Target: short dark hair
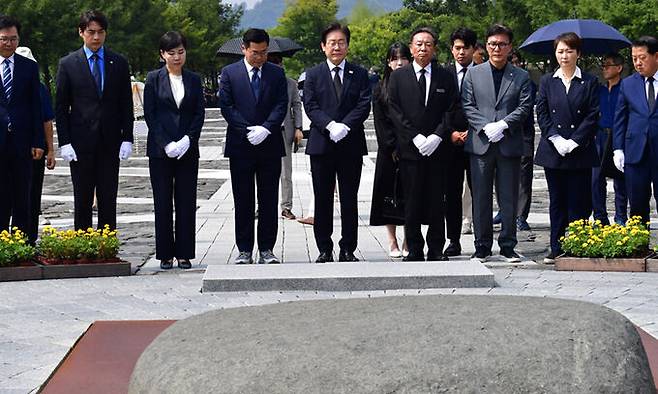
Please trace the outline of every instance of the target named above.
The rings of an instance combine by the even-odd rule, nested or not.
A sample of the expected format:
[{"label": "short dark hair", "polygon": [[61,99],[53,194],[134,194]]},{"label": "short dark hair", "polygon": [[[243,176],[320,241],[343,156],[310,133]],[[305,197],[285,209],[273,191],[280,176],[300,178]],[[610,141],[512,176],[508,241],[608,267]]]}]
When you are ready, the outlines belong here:
[{"label": "short dark hair", "polygon": [[572,32],[567,32],[559,35],[554,39],[553,45],[555,50],[560,42],[565,43],[570,49],[574,49],[579,53],[581,53],[582,45],[582,41],[580,37],[576,33]]},{"label": "short dark hair", "polygon": [[347,43],[349,46],[351,33],[347,25],[343,25],[338,22],[333,22],[324,28],[321,33],[321,40],[322,44],[326,44],[326,39],[330,32],[339,31],[345,35]]},{"label": "short dark hair", "polygon": [[478,50],[485,50],[486,52],[486,47],[482,42],[478,41],[475,44],[475,49]]},{"label": "short dark hair", "polygon": [[169,31],[162,35],[159,41],[159,50],[163,52],[171,50],[178,47],[182,45],[187,50],[187,43],[186,39],[182,34],[177,31]]},{"label": "short dark hair", "polygon": [[421,27],[414,29],[410,35],[409,40],[409,42],[413,41],[414,36],[420,33],[426,33],[431,35],[434,41],[435,46],[437,42],[437,36],[435,32],[431,27],[425,26],[426,27]]},{"label": "short dark hair", "polygon": [[450,39],[451,47],[457,39],[463,41],[466,47],[475,47],[477,40],[477,34],[472,30],[464,27],[460,27],[451,34]]},{"label": "short dark hair", "polygon": [[486,40],[490,37],[495,35],[504,34],[508,36],[510,44],[513,40],[513,34],[512,29],[502,24],[495,24],[491,26],[487,29],[486,36]]},{"label": "short dark hair", "polygon": [[103,30],[108,30],[108,21],[105,15],[99,11],[95,10],[89,10],[82,13],[80,17],[78,27],[80,31],[85,31],[88,27],[91,22],[96,22],[100,25]]},{"label": "short dark hair", "polygon": [[20,35],[21,27],[21,25],[17,18],[7,15],[0,15],[0,29],[5,29],[13,27],[17,28],[16,29],[18,34]]},{"label": "short dark hair", "polygon": [[608,59],[612,60],[613,64],[619,66],[623,66],[624,61],[623,57],[619,54],[615,52],[610,52],[603,57],[604,60]]},{"label": "short dark hair", "polygon": [[254,28],[250,28],[244,33],[243,38],[243,44],[245,48],[249,47],[251,43],[260,43],[265,42],[269,47],[270,39],[269,34],[263,29]]},{"label": "short dark hair", "polygon": [[514,58],[515,56],[522,65],[525,61],[525,60],[522,55],[521,52],[515,49],[510,53],[508,57],[508,61],[512,62],[513,56]]},{"label": "short dark hair", "polygon": [[658,51],[658,41],[655,37],[646,35],[639,38],[633,41],[632,47],[647,47],[647,52],[653,55]]},{"label": "short dark hair", "polygon": [[282,63],[282,57],[280,53],[268,53],[268,62],[278,65],[281,65]]}]

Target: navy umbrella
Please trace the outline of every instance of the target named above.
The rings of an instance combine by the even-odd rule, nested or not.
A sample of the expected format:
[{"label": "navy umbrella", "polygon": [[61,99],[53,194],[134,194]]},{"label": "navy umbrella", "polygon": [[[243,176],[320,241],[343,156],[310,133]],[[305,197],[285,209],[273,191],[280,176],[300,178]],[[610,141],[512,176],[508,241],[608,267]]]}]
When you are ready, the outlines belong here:
[{"label": "navy umbrella", "polygon": [[[283,37],[271,37],[268,51],[269,53],[278,54],[284,57],[290,57],[303,48],[303,47],[291,39]],[[242,42],[242,38],[233,38],[222,45],[217,51],[216,56],[233,57],[239,57],[243,56],[241,48]]]},{"label": "navy umbrella", "polygon": [[568,32],[575,32],[583,41],[583,46],[582,50],[583,54],[602,55],[611,52],[615,52],[631,45],[630,41],[616,29],[598,20],[588,19],[567,19],[558,21],[540,28],[530,35],[519,48],[533,54],[544,55],[549,55],[554,52],[553,43],[554,39],[560,34]]}]

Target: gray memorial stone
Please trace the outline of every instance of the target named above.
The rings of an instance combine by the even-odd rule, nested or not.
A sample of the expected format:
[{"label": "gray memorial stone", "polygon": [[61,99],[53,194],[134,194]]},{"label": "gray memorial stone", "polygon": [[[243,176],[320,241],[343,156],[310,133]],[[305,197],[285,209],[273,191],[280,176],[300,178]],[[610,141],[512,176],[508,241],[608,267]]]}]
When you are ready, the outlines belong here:
[{"label": "gray memorial stone", "polygon": [[158,337],[144,352],[137,363],[131,379],[129,393],[432,393],[455,392],[481,393],[654,393],[655,389],[645,352],[634,325],[620,314],[604,307],[582,302],[543,298],[501,296],[447,296],[443,295],[299,302],[213,311],[177,322]]}]

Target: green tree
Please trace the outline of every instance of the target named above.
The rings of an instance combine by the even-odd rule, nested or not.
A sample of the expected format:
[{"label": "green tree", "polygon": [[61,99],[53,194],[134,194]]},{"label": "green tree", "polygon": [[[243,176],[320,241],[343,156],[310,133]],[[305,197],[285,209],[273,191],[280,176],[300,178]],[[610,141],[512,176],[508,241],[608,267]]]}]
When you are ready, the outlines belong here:
[{"label": "green tree", "polygon": [[284,60],[287,74],[296,78],[305,68],[322,61],[325,57],[320,48],[321,34],[322,29],[335,20],[338,8],[336,0],[290,0],[284,13],[278,20],[278,26],[270,31],[271,35],[291,38],[304,47],[304,50],[297,52],[294,57]]}]

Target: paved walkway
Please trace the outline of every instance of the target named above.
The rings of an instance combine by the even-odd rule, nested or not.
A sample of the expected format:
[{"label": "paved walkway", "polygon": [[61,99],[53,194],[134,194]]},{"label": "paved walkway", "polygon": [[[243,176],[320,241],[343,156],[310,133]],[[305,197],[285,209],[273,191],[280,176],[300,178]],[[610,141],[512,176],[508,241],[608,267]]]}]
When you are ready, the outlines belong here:
[{"label": "paved walkway", "polygon": [[[136,156],[122,164],[118,222],[124,244],[120,255],[133,262],[137,275],[129,277],[77,279],[0,283],[0,384],[0,393],[22,393],[34,391],[44,382],[79,336],[96,320],[151,319],[180,319],[209,310],[301,300],[434,294],[501,294],[574,299],[605,305],[623,314],[652,335],[658,338],[658,273],[588,273],[554,272],[552,267],[534,263],[545,254],[548,236],[546,188],[542,173],[537,169],[533,190],[534,200],[529,220],[538,238],[531,243],[521,233],[518,250],[528,258],[521,264],[510,265],[495,261],[487,264],[495,274],[497,286],[493,288],[352,292],[310,292],[200,293],[203,271],[208,265],[230,263],[235,254],[234,241],[233,206],[226,160],[221,157],[223,138],[221,122],[210,113],[202,139],[197,226],[197,257],[193,270],[162,272],[153,257],[154,249],[152,203],[143,149],[144,134],[143,125],[137,135]],[[358,257],[370,261],[389,261],[385,228],[368,226],[375,154],[371,153],[364,163],[359,199],[360,220]],[[59,162],[58,170],[46,174],[43,220],[61,227],[72,226],[72,201],[68,168]],[[317,256],[312,227],[281,219],[276,252],[287,263],[310,263]],[[294,154],[294,213],[304,215],[312,195],[308,160],[302,153]],[[473,251],[472,236],[463,236],[464,259]],[[340,232],[336,203],[335,240]]]}]

